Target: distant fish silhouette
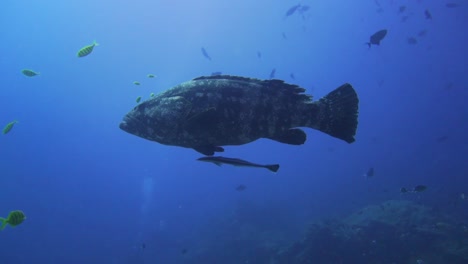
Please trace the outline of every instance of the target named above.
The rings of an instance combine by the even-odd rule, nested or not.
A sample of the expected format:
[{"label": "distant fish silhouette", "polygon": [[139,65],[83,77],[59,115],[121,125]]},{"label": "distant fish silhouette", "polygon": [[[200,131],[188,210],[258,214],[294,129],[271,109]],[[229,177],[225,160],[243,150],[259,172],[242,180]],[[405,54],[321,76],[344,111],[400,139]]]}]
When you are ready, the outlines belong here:
[{"label": "distant fish silhouette", "polygon": [[375,45],[380,45],[380,43],[386,35],[387,34],[387,30],[385,29],[378,31],[372,35],[370,37],[370,41],[366,43],[369,47],[370,48],[372,44]]},{"label": "distant fish silhouette", "polygon": [[257,57],[260,58],[262,57],[262,53],[259,51],[257,51]]},{"label": "distant fish silhouette", "polygon": [[432,16],[428,9],[426,9],[424,13],[426,19],[431,20],[432,20]]},{"label": "distant fish silhouette", "polygon": [[399,7],[399,12],[400,14],[404,12],[405,12],[406,8],[406,7],[407,6],[403,5]]},{"label": "distant fish silhouette", "polygon": [[422,192],[426,190],[427,188],[427,186],[423,185],[418,185],[413,188],[413,192]]},{"label": "distant fish silhouette", "polygon": [[302,5],[299,4],[295,5],[291,7],[287,10],[285,14],[285,18],[286,18],[294,14],[301,6]]},{"label": "distant fish silhouette", "polygon": [[445,6],[449,8],[454,8],[459,7],[459,4],[455,3],[451,2],[453,3],[446,3],[446,5]]},{"label": "distant fish silhouette", "polygon": [[236,187],[236,190],[240,192],[245,190],[247,187],[245,185],[241,184],[240,185]]},{"label": "distant fish silhouette", "polygon": [[297,11],[298,11],[298,13],[302,14],[306,12],[310,9],[310,6],[306,5],[302,5]]},{"label": "distant fish silhouette", "polygon": [[275,78],[276,68],[273,68],[271,72],[270,73],[269,78],[271,79]]},{"label": "distant fish silhouette", "polygon": [[20,72],[22,72],[22,74],[28,77],[31,77],[39,75],[40,73],[34,71],[29,69],[24,69]]},{"label": "distant fish silhouette", "polygon": [[295,76],[294,73],[291,73],[290,76],[293,80],[295,80]]},{"label": "distant fish silhouette", "polygon": [[415,186],[412,190],[410,190],[404,187],[400,188],[400,192],[403,193],[417,193],[422,192],[426,190],[427,190],[427,186],[423,185],[419,185]]},{"label": "distant fish silhouette", "polygon": [[203,46],[201,49],[201,51],[204,57],[211,61],[212,60],[208,53],[207,52]]},{"label": "distant fish silhouette", "polygon": [[418,32],[418,36],[421,37],[423,37],[427,35],[427,31],[425,30],[420,30],[422,31]]},{"label": "distant fish silhouette", "polygon": [[374,169],[375,168],[371,167],[364,176],[367,178],[370,178],[374,176]]},{"label": "distant fish silhouette", "polygon": [[407,43],[411,45],[413,45],[417,44],[417,39],[413,37],[408,37],[407,39]]}]

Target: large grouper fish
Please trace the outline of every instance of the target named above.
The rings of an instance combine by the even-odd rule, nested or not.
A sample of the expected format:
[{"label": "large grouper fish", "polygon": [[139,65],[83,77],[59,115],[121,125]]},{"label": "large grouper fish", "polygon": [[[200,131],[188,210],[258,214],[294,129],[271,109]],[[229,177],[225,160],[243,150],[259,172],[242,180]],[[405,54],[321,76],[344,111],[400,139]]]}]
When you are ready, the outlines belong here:
[{"label": "large grouper fish", "polygon": [[298,127],[307,127],[315,129],[350,143],[354,142],[358,121],[358,98],[356,92],[350,84],[344,84],[317,101],[313,101],[311,95],[304,94],[305,89],[296,85],[288,84],[281,80],[267,80],[225,75],[199,77],[171,88],[139,104],[125,116],[120,124],[120,128],[129,133],[161,144],[191,148],[205,155],[212,155],[216,152],[224,152],[223,146],[245,144],[261,138],[267,138],[283,143],[294,145],[302,145],[306,140],[306,133]]}]

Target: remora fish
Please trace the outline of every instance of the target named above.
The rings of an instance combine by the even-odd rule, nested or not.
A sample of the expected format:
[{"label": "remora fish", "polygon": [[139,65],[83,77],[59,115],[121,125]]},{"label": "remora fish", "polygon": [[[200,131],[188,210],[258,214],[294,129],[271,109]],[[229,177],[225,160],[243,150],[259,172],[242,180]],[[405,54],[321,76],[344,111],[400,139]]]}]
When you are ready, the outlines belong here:
[{"label": "remora fish", "polygon": [[387,32],[387,30],[385,29],[378,31],[372,35],[370,37],[370,41],[366,43],[369,47],[370,48],[372,44],[376,45],[380,45],[381,40],[386,36]]},{"label": "remora fish", "polygon": [[253,163],[240,159],[223,157],[221,156],[215,156],[211,157],[203,157],[196,159],[200,161],[211,162],[219,166],[223,164],[227,164],[235,166],[244,167],[248,167],[265,168],[273,172],[277,172],[280,166],[278,164],[266,165],[262,165]]},{"label": "remora fish", "polygon": [[121,129],[131,134],[166,145],[178,146],[193,149],[205,155],[212,155],[216,152],[223,152],[222,146],[247,144],[261,138],[268,138],[285,144],[300,145],[306,141],[306,133],[297,127],[307,127],[315,129],[350,143],[355,141],[354,136],[356,132],[358,121],[358,97],[351,84],[344,84],[318,101],[312,101],[312,96],[304,94],[305,89],[296,85],[288,84],[281,80],[265,80],[225,75],[199,77],[187,82],[180,84],[141,103],[127,113],[120,124]]}]

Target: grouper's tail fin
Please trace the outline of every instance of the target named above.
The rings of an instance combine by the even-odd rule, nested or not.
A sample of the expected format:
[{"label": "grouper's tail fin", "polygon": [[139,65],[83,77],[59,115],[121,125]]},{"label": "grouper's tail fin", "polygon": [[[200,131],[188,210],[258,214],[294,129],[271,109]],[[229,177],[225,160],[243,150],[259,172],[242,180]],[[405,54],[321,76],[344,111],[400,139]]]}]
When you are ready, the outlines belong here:
[{"label": "grouper's tail fin", "polygon": [[358,121],[358,106],[359,100],[355,91],[351,85],[346,83],[342,85],[315,103],[318,108],[318,113],[317,118],[312,126],[312,127],[332,136],[343,140],[349,143],[355,142],[354,136],[356,133]]}]

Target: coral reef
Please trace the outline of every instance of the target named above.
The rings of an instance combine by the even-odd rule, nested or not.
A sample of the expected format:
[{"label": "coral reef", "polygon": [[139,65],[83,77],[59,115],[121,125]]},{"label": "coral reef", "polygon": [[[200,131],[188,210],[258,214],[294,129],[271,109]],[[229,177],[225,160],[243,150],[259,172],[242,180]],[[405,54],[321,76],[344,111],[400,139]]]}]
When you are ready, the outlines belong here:
[{"label": "coral reef", "polygon": [[304,264],[309,263],[372,263],[377,264],[382,263],[468,263],[468,235],[467,228],[464,224],[456,223],[449,217],[435,213],[428,207],[408,201],[388,201],[381,204],[366,207],[340,220],[331,220],[311,225],[308,233],[303,240],[295,243],[291,246],[278,252],[274,263]]}]

